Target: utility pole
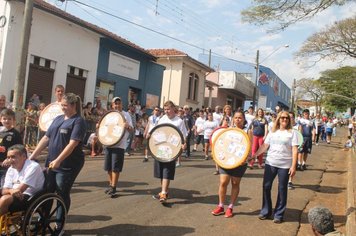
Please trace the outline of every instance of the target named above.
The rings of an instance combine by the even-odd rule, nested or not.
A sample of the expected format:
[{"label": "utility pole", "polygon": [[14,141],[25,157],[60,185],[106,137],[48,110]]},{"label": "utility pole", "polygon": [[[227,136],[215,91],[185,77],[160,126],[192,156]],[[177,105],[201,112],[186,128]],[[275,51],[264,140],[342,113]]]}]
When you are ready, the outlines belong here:
[{"label": "utility pole", "polygon": [[291,111],[294,112],[295,95],[296,85],[296,79],[293,80],[292,91],[292,100],[291,107]]},{"label": "utility pole", "polygon": [[255,84],[253,94],[253,100],[252,105],[254,108],[254,110],[256,105],[257,89],[258,84],[259,72],[259,50],[257,50],[256,59],[256,73]]},{"label": "utility pole", "polygon": [[23,105],[24,95],[24,89],[26,73],[29,43],[31,28],[32,17],[33,7],[33,0],[26,0],[25,3],[24,15],[22,33],[20,40],[20,50],[19,57],[18,61],[17,74],[15,82],[14,95],[14,106],[15,110],[21,109]]}]

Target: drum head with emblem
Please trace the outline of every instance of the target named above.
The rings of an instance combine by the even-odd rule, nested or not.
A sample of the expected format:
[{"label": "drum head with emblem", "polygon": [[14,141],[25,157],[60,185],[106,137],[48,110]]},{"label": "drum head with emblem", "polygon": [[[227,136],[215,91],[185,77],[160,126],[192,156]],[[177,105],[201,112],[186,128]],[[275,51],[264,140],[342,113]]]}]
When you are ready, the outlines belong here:
[{"label": "drum head with emblem", "polygon": [[156,126],[151,130],[149,139],[148,140],[148,146],[149,150],[152,154],[153,158],[154,158],[158,161],[163,162],[170,162],[174,160],[181,155],[182,151],[182,145],[184,142],[183,134],[177,127],[171,124],[161,124]]},{"label": "drum head with emblem", "polygon": [[47,131],[50,126],[55,118],[60,115],[64,114],[60,103],[52,103],[48,105],[44,108],[44,110],[40,113],[39,122],[39,128],[43,131]]},{"label": "drum head with emblem", "polygon": [[120,142],[125,132],[125,119],[123,115],[118,111],[110,111],[102,116],[101,120],[99,121],[98,130],[98,138],[100,142],[101,143],[106,146],[112,146]]},{"label": "drum head with emblem", "polygon": [[211,135],[209,140],[210,144],[211,145],[212,145],[218,134],[222,131],[228,127],[218,127],[214,129]]},{"label": "drum head with emblem", "polygon": [[246,132],[240,129],[236,128],[226,128],[221,131],[216,137],[213,141],[212,148],[212,154],[213,158],[217,165],[225,169],[232,169],[244,164],[249,154],[251,146],[250,140]]}]

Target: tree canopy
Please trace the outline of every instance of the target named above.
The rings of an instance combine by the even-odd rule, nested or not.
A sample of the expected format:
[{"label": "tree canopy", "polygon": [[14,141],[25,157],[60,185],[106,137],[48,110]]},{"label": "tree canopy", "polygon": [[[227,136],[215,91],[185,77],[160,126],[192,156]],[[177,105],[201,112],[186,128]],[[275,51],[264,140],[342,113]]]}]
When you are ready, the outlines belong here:
[{"label": "tree canopy", "polygon": [[344,56],[354,58],[356,58],[356,15],[355,17],[346,19],[335,23],[334,25],[327,27],[323,30],[314,34],[307,39],[299,51],[295,56],[301,59],[307,59],[312,58],[316,62],[322,59],[328,58],[334,60],[339,56]]},{"label": "tree canopy", "polygon": [[272,23],[278,25],[274,27],[274,30],[283,30],[289,26],[297,22],[308,19],[323,11],[331,6],[337,5],[339,6],[354,0],[253,0],[252,6],[245,10],[241,12],[243,21],[259,25],[271,24]]},{"label": "tree canopy", "polygon": [[355,107],[356,95],[356,67],[346,66],[348,67],[342,67],[338,69],[331,70],[327,70],[322,73],[320,78],[317,82],[323,90],[324,96],[325,98],[323,103],[325,107],[332,111],[345,111],[349,107]]}]

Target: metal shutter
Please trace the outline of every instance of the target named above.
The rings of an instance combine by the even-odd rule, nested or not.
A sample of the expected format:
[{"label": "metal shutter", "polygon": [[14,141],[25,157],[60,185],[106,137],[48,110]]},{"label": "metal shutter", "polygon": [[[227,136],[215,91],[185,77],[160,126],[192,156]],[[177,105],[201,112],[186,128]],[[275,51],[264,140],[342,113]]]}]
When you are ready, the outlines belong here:
[{"label": "metal shutter", "polygon": [[48,104],[51,102],[54,73],[53,69],[46,68],[38,66],[39,65],[30,64],[28,79],[26,97],[26,101],[34,94],[40,95],[39,96],[42,102]]}]

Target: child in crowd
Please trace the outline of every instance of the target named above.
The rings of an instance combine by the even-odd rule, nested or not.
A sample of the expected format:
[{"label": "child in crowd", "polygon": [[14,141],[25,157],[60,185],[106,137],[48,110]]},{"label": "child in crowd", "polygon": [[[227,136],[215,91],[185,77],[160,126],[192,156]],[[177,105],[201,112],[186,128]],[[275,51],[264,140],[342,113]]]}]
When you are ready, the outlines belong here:
[{"label": "child in crowd", "polygon": [[352,136],[348,136],[348,138],[344,145],[344,149],[342,150],[348,151],[351,147],[352,149],[353,143],[351,137]]},{"label": "child in crowd", "polygon": [[16,144],[23,144],[21,136],[19,132],[14,128],[15,124],[15,114],[12,110],[8,109],[5,109],[1,111],[0,116],[0,120],[3,126],[0,127],[0,188],[2,188],[4,181],[5,175],[10,164],[6,161],[7,157],[7,149]]}]

